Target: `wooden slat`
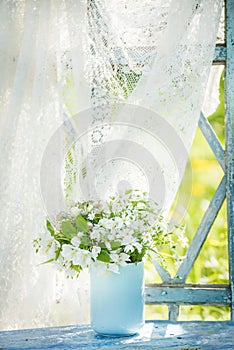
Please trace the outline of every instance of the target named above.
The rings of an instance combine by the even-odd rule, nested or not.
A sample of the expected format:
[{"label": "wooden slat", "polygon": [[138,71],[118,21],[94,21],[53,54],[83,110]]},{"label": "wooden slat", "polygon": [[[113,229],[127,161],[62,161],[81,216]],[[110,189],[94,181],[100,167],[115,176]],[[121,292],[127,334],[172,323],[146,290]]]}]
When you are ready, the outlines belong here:
[{"label": "wooden slat", "polygon": [[231,312],[232,320],[234,320],[234,0],[226,0],[226,34],[227,56],[227,61],[225,83],[226,97],[226,163],[227,185],[227,206],[228,228],[228,237],[229,245],[228,243],[229,259],[229,275],[231,287],[232,295],[232,310]]},{"label": "wooden slat", "polygon": [[223,45],[216,45],[214,57],[213,63],[216,64],[224,64],[226,60],[227,55],[227,51],[225,46]]},{"label": "wooden slat", "polygon": [[168,304],[168,319],[171,321],[177,321],[177,320],[179,316],[179,306],[178,304],[170,303],[172,304]]},{"label": "wooden slat", "polygon": [[199,126],[209,145],[219,163],[223,170],[225,171],[224,151],[224,150],[214,131],[212,127],[202,112],[201,111],[199,122]]},{"label": "wooden slat", "polygon": [[231,293],[229,285],[194,285],[186,284],[175,286],[176,285],[154,284],[147,284],[145,291],[145,300],[146,304],[161,304],[165,303],[169,304],[190,305],[207,305],[230,306],[231,304]]},{"label": "wooden slat", "polygon": [[225,197],[226,193],[226,176],[224,176],[215,193],[211,201],[207,210],[204,215],[195,235],[189,247],[185,257],[183,261],[178,270],[176,279],[174,277],[174,283],[184,283],[189,274],[194,263],[206,239],[212,225],[221,207]]}]

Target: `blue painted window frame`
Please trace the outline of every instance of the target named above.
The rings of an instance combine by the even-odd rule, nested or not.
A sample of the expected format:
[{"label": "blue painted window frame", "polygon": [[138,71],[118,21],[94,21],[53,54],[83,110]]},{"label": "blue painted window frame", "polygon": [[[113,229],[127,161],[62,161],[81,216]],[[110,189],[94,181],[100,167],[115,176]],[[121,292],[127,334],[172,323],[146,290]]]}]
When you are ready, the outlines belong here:
[{"label": "blue painted window frame", "polygon": [[[145,299],[147,304],[167,304],[169,307],[169,319],[174,321],[178,319],[180,305],[184,304],[230,306],[230,319],[234,321],[234,0],[225,0],[225,43],[216,45],[214,64],[225,64],[225,148],[224,150],[210,124],[202,113],[199,122],[199,126],[220,165],[224,171],[224,175],[220,183],[200,224],[184,260],[177,273],[181,279],[171,279],[166,276],[161,276],[163,280],[163,284],[150,284],[146,285]],[[215,219],[226,197],[227,204],[228,248],[229,270],[229,284],[211,284],[207,285],[191,284],[186,284],[186,280],[191,269],[205,241]]]}]

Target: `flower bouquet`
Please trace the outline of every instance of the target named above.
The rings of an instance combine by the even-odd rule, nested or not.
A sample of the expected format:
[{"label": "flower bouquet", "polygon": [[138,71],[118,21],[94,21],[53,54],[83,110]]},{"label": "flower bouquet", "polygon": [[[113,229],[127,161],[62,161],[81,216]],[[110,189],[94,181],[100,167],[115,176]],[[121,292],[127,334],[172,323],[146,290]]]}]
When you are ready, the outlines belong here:
[{"label": "flower bouquet", "polygon": [[115,196],[106,201],[99,201],[95,202],[92,200],[74,203],[67,212],[63,212],[59,213],[54,221],[46,220],[46,230],[38,239],[34,240],[34,244],[36,251],[41,250],[50,258],[45,262],[54,262],[59,267],[66,270],[67,274],[71,276],[78,276],[81,270],[85,268],[89,268],[93,263],[99,264],[103,269],[118,273],[119,267],[131,263],[137,263],[148,257],[157,257],[163,259],[159,252],[159,248],[163,246],[169,246],[173,251],[174,243],[171,237],[172,232],[168,228],[168,224],[160,213],[160,211],[156,203],[147,198],[147,194],[136,190],[130,190],[121,195]]},{"label": "flower bouquet", "polygon": [[[93,327],[98,332],[108,334],[133,334],[142,326],[144,302],[143,297],[143,260],[152,257],[163,260],[158,248],[169,246],[173,251],[174,245],[171,232],[156,203],[147,198],[147,194],[137,190],[130,190],[120,195],[114,196],[106,201],[87,201],[73,203],[68,211],[59,213],[54,221],[47,220],[45,234],[34,241],[36,251],[41,250],[50,258],[45,262],[53,262],[61,269],[65,269],[68,275],[72,277],[78,276],[81,270],[85,268],[90,268],[91,274],[91,316]],[[103,307],[106,311],[103,319]]]}]

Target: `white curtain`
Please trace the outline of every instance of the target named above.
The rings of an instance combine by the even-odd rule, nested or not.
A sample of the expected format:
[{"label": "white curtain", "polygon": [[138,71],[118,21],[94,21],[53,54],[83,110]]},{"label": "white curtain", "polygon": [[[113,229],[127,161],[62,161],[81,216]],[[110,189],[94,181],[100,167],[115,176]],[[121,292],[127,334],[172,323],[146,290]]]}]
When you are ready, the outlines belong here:
[{"label": "white curtain", "polygon": [[78,280],[67,280],[50,265],[37,265],[43,260],[34,253],[32,241],[43,229],[45,216],[66,205],[67,200],[90,196],[104,197],[125,187],[141,188],[148,191],[168,211],[179,186],[195,131],[212,60],[221,7],[221,0],[150,0],[144,1],[124,0],[1,0],[0,5],[0,67],[1,71],[0,88],[1,109],[0,130],[0,219],[1,224],[0,267],[0,329],[26,328],[88,322],[88,276],[85,271]]}]

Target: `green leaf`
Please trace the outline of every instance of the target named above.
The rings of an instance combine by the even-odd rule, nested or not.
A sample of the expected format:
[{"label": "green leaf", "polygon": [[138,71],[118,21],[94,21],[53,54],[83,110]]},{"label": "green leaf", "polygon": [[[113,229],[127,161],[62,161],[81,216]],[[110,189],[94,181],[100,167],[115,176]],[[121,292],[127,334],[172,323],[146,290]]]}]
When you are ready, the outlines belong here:
[{"label": "green leaf", "polygon": [[81,266],[79,265],[72,265],[74,264],[71,265],[72,269],[73,269],[79,274],[82,270]]},{"label": "green leaf", "polygon": [[77,233],[77,232],[75,228],[71,223],[70,221],[66,221],[62,222],[61,228],[62,232],[65,236],[69,238],[73,238]]},{"label": "green leaf", "polygon": [[106,247],[105,243],[101,242],[98,244],[101,249],[103,248],[104,250]]},{"label": "green leaf", "polygon": [[39,264],[39,265],[43,265],[54,261],[56,259],[53,258],[51,259],[50,259],[46,261]]},{"label": "green leaf", "polygon": [[46,226],[52,237],[53,235],[54,237],[55,233],[54,228],[53,227],[49,220],[46,221]]},{"label": "green leaf", "polygon": [[88,230],[88,226],[87,221],[81,216],[83,215],[78,214],[80,215],[77,215],[76,219],[76,223],[77,229],[79,232],[87,232]]},{"label": "green leaf", "polygon": [[110,256],[108,252],[104,250],[101,250],[101,251],[98,256],[97,259],[98,260],[104,262],[108,262],[106,263],[110,262]]},{"label": "green leaf", "polygon": [[62,249],[60,246],[56,251],[55,253],[56,253],[55,259],[56,261],[59,257],[60,253]]},{"label": "green leaf", "polygon": [[119,247],[120,249],[121,243],[119,242],[111,242],[111,248],[114,250],[118,249]]},{"label": "green leaf", "polygon": [[90,239],[86,236],[84,236],[83,238],[82,236],[81,243],[81,244],[86,246],[90,243]]},{"label": "green leaf", "polygon": [[64,237],[64,234],[61,232],[58,233],[60,234],[55,235],[55,239],[62,245],[68,243],[70,243],[71,239],[67,237]]}]

